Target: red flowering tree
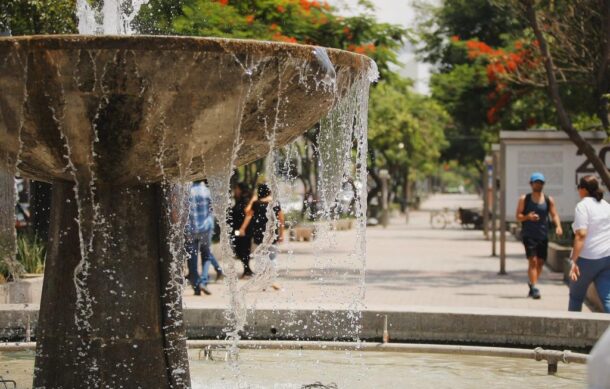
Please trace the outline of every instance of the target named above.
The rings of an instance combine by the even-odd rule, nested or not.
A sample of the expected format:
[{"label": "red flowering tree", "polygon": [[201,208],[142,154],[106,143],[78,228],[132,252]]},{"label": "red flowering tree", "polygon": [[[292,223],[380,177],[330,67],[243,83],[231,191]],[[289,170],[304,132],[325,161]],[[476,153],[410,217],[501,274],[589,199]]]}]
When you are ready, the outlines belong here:
[{"label": "red flowering tree", "polygon": [[598,119],[597,127],[610,130],[608,114],[608,94],[610,90],[610,0],[595,2],[582,0],[558,1],[549,4],[532,0],[516,0],[507,4],[520,14],[526,16],[530,28],[522,35],[530,38],[515,41],[504,48],[494,48],[475,39],[461,42],[458,36],[452,38],[454,44],[464,46],[471,61],[484,61],[488,81],[495,89],[487,95],[491,105],[487,112],[488,123],[495,123],[501,110],[511,103],[519,93],[543,90],[548,92],[547,105],[554,107],[552,119],[559,129],[565,132],[581,152],[585,154],[606,185],[610,185],[610,175],[604,161],[599,158],[592,146],[581,137],[572,117],[581,114],[595,114]]},{"label": "red flowering tree", "polygon": [[[515,99],[532,90],[526,87],[540,87],[539,79],[542,71],[541,60],[538,49],[538,43],[534,40],[516,40],[506,47],[502,48],[494,48],[484,42],[474,39],[463,41],[457,36],[451,37],[452,43],[465,49],[468,57],[471,61],[477,61],[484,66],[487,80],[492,89],[486,96],[489,104],[486,114],[488,124],[494,124],[498,122],[501,111],[505,108]],[[528,126],[535,124],[535,119],[531,118],[527,121]]]},{"label": "red flowering tree", "polygon": [[383,77],[389,74],[388,64],[397,62],[396,52],[402,45],[407,31],[397,26],[378,22],[370,15],[343,17],[338,14],[336,9],[324,1],[308,0],[151,0],[148,5],[143,7],[136,22],[142,33],[169,33],[187,35],[269,40],[285,42],[310,44],[343,49],[370,56],[376,61]]}]

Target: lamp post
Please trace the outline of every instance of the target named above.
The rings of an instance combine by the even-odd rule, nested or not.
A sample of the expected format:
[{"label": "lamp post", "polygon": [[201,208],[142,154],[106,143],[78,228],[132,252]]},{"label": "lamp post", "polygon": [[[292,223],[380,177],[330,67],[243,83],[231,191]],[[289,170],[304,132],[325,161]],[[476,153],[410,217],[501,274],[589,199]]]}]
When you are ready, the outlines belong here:
[{"label": "lamp post", "polygon": [[379,176],[382,182],[382,202],[381,200],[382,210],[381,223],[385,229],[389,223],[388,200],[388,186],[390,175],[387,169],[381,169],[379,172]]}]

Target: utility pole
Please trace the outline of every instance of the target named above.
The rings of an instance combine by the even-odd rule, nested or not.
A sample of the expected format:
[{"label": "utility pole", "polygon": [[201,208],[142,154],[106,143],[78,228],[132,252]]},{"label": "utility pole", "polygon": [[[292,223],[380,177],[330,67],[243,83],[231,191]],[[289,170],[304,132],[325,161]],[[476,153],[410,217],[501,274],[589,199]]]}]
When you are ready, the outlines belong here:
[{"label": "utility pole", "polygon": [[381,203],[382,207],[381,223],[385,229],[389,223],[388,197],[388,186],[390,175],[387,169],[381,169],[379,172],[379,176],[382,182],[382,194],[381,192],[382,199]]}]

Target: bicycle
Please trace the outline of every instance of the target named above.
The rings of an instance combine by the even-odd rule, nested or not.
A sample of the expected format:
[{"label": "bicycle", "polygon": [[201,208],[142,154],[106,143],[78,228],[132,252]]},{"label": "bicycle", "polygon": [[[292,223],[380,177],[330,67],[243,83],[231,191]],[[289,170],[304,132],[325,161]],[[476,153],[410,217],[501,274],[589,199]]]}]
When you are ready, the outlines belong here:
[{"label": "bicycle", "polygon": [[430,224],[433,229],[445,229],[447,226],[455,223],[460,224],[460,217],[459,212],[455,211],[451,211],[447,208],[444,208],[443,211],[432,211],[430,214]]}]

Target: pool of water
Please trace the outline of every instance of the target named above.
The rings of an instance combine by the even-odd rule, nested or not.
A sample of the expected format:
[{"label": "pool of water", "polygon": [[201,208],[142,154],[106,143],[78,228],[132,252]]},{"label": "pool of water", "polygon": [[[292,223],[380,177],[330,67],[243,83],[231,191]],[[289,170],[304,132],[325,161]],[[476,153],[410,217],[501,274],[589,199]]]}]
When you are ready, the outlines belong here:
[{"label": "pool of water", "polygon": [[[319,384],[332,388],[517,388],[535,387],[540,388],[577,388],[586,386],[586,366],[581,364],[559,364],[558,375],[548,376],[546,362],[523,359],[477,356],[366,351],[362,352],[278,350],[241,350],[236,368],[224,360],[224,352],[212,352],[213,360],[205,359],[204,353],[192,348],[189,352],[193,388],[283,388],[324,387],[312,385]],[[31,387],[34,361],[34,351],[0,352],[0,377],[17,381],[18,389]]]}]

